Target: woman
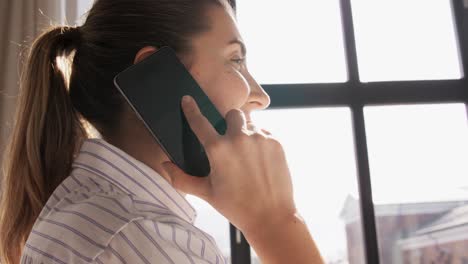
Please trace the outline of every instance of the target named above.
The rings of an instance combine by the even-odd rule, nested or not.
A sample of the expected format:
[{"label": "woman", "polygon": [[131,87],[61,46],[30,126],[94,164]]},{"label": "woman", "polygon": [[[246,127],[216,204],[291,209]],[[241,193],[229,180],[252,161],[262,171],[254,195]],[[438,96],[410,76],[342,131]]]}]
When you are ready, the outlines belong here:
[{"label": "woman", "polygon": [[[97,0],[82,27],[55,27],[42,34],[33,42],[21,81],[21,91],[15,125],[5,162],[0,222],[2,263],[224,263],[223,258],[213,238],[193,225],[196,212],[184,197],[187,192],[207,201],[241,231],[264,263],[323,263],[304,222],[295,209],[289,171],[281,145],[265,129],[257,130],[250,120],[250,112],[268,107],[269,97],[248,72],[245,61],[245,48],[237,28],[233,11],[226,0]],[[187,120],[206,150],[211,166],[211,174],[205,178],[189,176],[170,161],[114,87],[112,80],[117,73],[150,55],[164,45],[171,46],[187,68],[226,119],[228,127],[226,135],[219,135],[201,113],[195,103],[182,104]],[[70,56],[72,61],[69,79],[59,70],[57,57]],[[88,121],[103,138],[91,138],[86,127]]]}]

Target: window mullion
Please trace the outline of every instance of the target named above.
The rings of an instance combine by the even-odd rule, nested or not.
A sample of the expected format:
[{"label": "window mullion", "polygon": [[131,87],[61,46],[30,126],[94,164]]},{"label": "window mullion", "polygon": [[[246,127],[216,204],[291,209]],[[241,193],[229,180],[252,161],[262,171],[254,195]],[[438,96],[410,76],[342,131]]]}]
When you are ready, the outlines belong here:
[{"label": "window mullion", "polygon": [[340,0],[340,5],[342,22],[342,26],[345,51],[345,55],[348,73],[348,78],[350,83],[354,83],[359,82],[359,75],[357,57],[356,43],[355,39],[353,22],[351,5],[350,0]]},{"label": "window mullion", "polygon": [[457,39],[457,46],[459,50],[460,55],[460,65],[462,68],[463,75],[465,80],[468,75],[467,69],[468,65],[468,51],[466,46],[468,39],[468,22],[467,20],[468,12],[464,5],[462,0],[452,0],[451,3],[452,11],[456,33]]},{"label": "window mullion", "polygon": [[361,220],[364,239],[366,263],[371,264],[379,264],[378,240],[377,239],[376,226],[373,201],[372,194],[370,173],[367,142],[365,128],[363,109],[364,106],[360,104],[354,104],[352,107],[352,119],[355,151],[357,167],[358,183],[360,199],[359,198],[362,222]]},{"label": "window mullion", "polygon": [[[463,73],[463,77],[464,87],[468,87],[468,49],[466,45],[468,44],[468,6],[466,5],[466,1],[458,0],[451,0],[452,13],[454,18],[454,22],[457,35],[457,46],[459,50],[460,64],[462,68]],[[468,117],[468,89],[464,89],[465,91],[465,105],[467,113],[467,119]]]},{"label": "window mullion", "polygon": [[364,106],[359,95],[359,90],[355,86],[360,84],[359,77],[356,44],[355,38],[351,4],[350,0],[340,0],[341,12],[347,64],[349,83],[352,87],[349,87],[352,102],[352,119],[356,157],[358,173],[358,181],[360,197],[360,203],[365,249],[366,262],[369,264],[378,264],[379,260],[378,245],[375,220],[371,186],[367,144],[365,130],[363,108]]},{"label": "window mullion", "polygon": [[250,250],[250,246],[240,230],[239,230],[234,226],[230,223],[230,227],[231,249],[231,263],[234,264],[250,264],[251,262]]}]

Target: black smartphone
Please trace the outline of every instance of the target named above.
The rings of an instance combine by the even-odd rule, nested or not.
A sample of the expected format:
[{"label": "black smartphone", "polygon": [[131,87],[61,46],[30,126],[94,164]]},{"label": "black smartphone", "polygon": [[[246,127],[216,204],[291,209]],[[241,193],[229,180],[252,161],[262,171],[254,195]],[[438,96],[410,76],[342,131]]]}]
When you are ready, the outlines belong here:
[{"label": "black smartphone", "polygon": [[182,170],[191,175],[201,177],[207,176],[210,172],[210,165],[205,150],[187,122],[181,106],[181,100],[183,95],[191,95],[197,103],[202,113],[209,121],[219,134],[224,135],[227,128],[226,121],[190,73],[171,47],[165,46],[138,63],[127,68],[115,76],[114,83],[116,87],[127,101],[173,163],[177,164]]}]

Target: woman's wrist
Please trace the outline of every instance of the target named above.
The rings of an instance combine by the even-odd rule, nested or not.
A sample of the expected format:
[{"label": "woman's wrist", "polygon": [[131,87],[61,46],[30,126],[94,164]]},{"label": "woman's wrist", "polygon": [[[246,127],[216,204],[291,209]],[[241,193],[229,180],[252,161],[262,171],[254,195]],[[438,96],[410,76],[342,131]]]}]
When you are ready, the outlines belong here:
[{"label": "woman's wrist", "polygon": [[301,224],[305,223],[303,219],[297,210],[293,210],[295,211],[290,211],[281,213],[271,214],[270,216],[260,217],[255,217],[250,225],[245,228],[241,230],[244,235],[249,243],[259,239],[266,236],[274,234],[276,230],[289,225],[294,224]]},{"label": "woman's wrist", "polygon": [[248,230],[244,235],[248,242],[252,246],[263,263],[274,264],[278,263],[317,264],[324,264],[323,260],[316,246],[304,220],[297,211],[294,213],[285,215],[271,222],[267,222],[262,226],[257,226],[257,228]]}]

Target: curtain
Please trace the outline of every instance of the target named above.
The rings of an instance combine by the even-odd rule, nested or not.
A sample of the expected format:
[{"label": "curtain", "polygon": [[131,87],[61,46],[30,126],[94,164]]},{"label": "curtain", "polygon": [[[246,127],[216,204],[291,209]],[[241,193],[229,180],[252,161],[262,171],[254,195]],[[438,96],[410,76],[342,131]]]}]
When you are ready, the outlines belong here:
[{"label": "curtain", "polygon": [[5,144],[12,128],[16,100],[18,95],[18,83],[22,62],[20,59],[20,53],[24,48],[29,46],[34,38],[41,33],[43,29],[53,24],[62,24],[66,22],[72,25],[76,24],[77,14],[77,0],[0,0],[0,32],[2,32],[0,38],[0,159],[4,152]]}]

